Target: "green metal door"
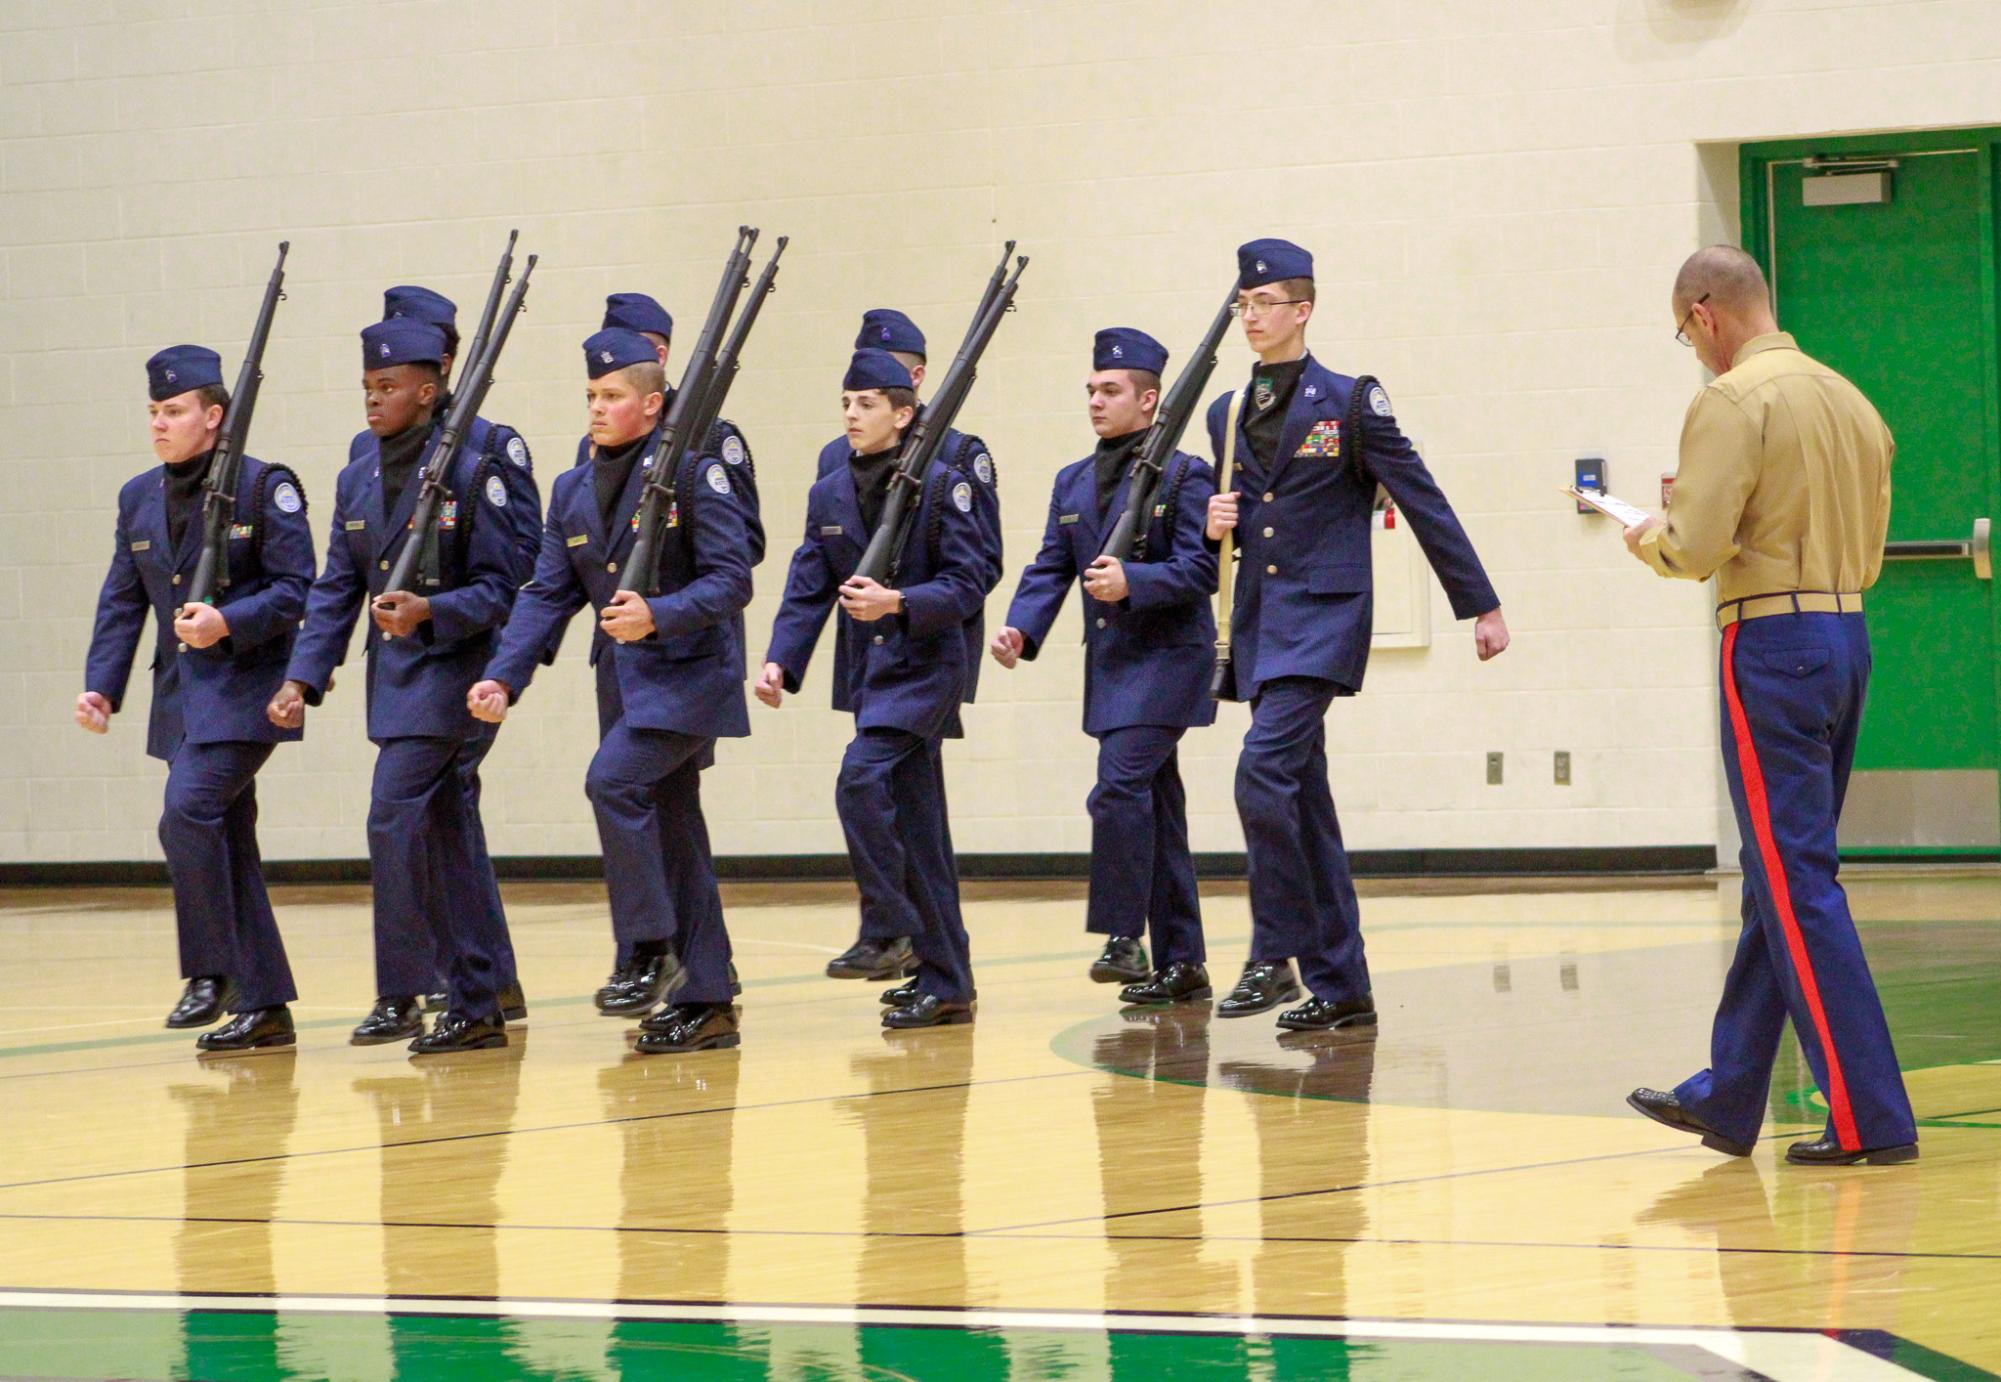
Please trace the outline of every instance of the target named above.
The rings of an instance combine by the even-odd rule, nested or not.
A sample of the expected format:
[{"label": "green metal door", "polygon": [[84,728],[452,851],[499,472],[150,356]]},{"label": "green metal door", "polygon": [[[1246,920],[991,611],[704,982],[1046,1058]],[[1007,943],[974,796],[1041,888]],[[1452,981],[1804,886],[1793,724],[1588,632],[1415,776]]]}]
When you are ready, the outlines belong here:
[{"label": "green metal door", "polygon": [[1779,321],[1807,352],[1848,376],[1880,408],[1896,439],[1892,516],[1883,577],[1866,600],[1876,666],[1841,833],[1844,855],[1991,854],[2001,845],[2001,724],[1997,720],[1997,606],[1989,561],[1988,518],[2001,516],[2001,428],[1997,427],[1995,129],[1749,146],[1743,152],[1745,241],[1771,277]]}]

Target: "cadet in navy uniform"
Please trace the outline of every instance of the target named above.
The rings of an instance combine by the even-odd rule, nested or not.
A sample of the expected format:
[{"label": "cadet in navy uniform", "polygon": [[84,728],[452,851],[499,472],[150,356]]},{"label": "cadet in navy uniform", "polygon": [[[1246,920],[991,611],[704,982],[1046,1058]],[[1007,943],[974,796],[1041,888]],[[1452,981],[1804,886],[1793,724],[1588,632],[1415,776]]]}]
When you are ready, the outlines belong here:
[{"label": "cadet in navy uniform", "polygon": [[[676,867],[684,857],[709,857],[705,821],[700,812],[698,774],[714,764],[712,747],[663,782],[659,798],[663,831],[675,839],[690,831],[700,833],[699,848],[690,852],[674,851],[670,856],[670,876],[677,907],[685,911],[707,906],[716,896],[712,874],[682,871]],[[649,945],[637,955],[618,947],[612,972],[593,997],[599,1011],[606,1016],[644,1015],[661,1002],[678,970],[664,948]],[[730,467],[732,490],[745,509],[753,568],[762,562],[765,547],[753,458],[743,432],[729,419],[717,418],[700,452],[720,456]],[[649,342],[662,369],[663,419],[677,392],[665,379],[673,331],[672,315],[653,297],[640,292],[616,292],[607,296],[602,329],[635,331]],[[588,430],[577,442],[576,465],[589,465],[599,446]],[[746,654],[742,614],[733,621],[739,680],[743,680]],[[564,631],[559,624],[543,658],[552,662]],[[731,964],[732,992],[739,991]]]},{"label": "cadet in navy uniform", "polygon": [[[980,438],[949,428],[936,454],[968,482],[975,504],[984,564],[983,595],[992,593],[1004,572],[996,466],[987,445]],[[857,942],[826,966],[833,978],[884,979],[900,977],[915,970],[909,938],[886,930],[894,918],[876,915],[864,908]],[[911,373],[913,396],[925,380],[927,364],[925,335],[905,313],[889,307],[865,311],[854,348],[886,350]],[[985,634],[984,601],[963,626],[967,650],[967,671],[963,701],[971,703],[976,697]],[[847,434],[826,443],[818,456],[817,479],[845,468],[852,453]],[[846,684],[848,650],[844,641],[836,641],[834,675],[836,687]],[[942,802],[946,786],[940,756],[937,792]]]},{"label": "cadet in navy uniform", "polygon": [[667,538],[660,553],[660,594],[649,597],[620,585],[619,570],[632,546],[664,405],[664,374],[650,344],[636,332],[611,328],[584,341],[595,457],[556,478],[534,581],[524,591],[484,678],[469,690],[468,704],[480,718],[498,721],[525,690],[555,630],[588,603],[600,610],[590,656],[596,673],[601,742],[585,782],[599,828],[616,939],[622,954],[645,956],[667,976],[661,991],[670,995],[686,975],[679,1002],[644,1020],[637,1048],[647,1054],[739,1045],[738,1018],[731,1001],[730,951],[700,809],[698,765],[719,737],[747,736],[748,722],[733,623],[751,597],[748,525],[726,461],[691,450],[674,478]]},{"label": "cadet in navy uniform", "polygon": [[1505,650],[1509,638],[1498,599],[1462,527],[1419,456],[1397,428],[1386,392],[1373,382],[1355,399],[1356,380],[1327,369],[1307,353],[1304,331],[1315,307],[1311,254],[1283,240],[1260,239],[1241,246],[1238,314],[1258,362],[1245,392],[1216,399],[1207,418],[1215,456],[1233,456],[1232,490],[1210,500],[1207,535],[1219,544],[1232,529],[1239,533],[1228,695],[1253,707],[1234,788],[1248,851],[1253,932],[1251,956],[1238,985],[1216,1010],[1226,1018],[1263,1012],[1299,996],[1290,961],[1296,956],[1310,999],[1277,1019],[1282,1027],[1304,1030],[1375,1024],[1375,1013],[1359,924],[1359,909],[1328,783],[1324,717],[1333,698],[1359,692],[1370,649],[1372,602],[1372,514],[1378,484],[1396,502],[1445,590],[1457,619],[1475,618],[1475,644],[1482,662]]},{"label": "cadet in navy uniform", "polygon": [[[504,910],[483,827],[480,768],[497,737],[497,726],[481,724],[461,748],[457,768],[465,793],[472,834],[473,863],[482,902],[490,913],[486,934],[500,937],[501,950],[487,959],[497,972],[504,1018],[512,1023],[526,1019],[526,1008]],[[519,432],[508,426],[476,417],[468,432],[467,447],[498,464],[510,497],[507,512],[517,551],[517,586],[531,577],[541,537],[541,506],[529,449]],[[436,325],[446,338],[440,368],[441,380],[449,384],[460,343],[454,302],[433,290],[413,285],[398,285],[384,291],[384,319],[408,318]],[[351,440],[349,460],[353,463],[374,446],[374,434],[365,428]],[[441,1002],[448,960],[440,951],[435,986],[426,999]],[[448,387],[433,406],[436,417],[448,413],[452,398]]]},{"label": "cadet in navy uniform", "polygon": [[[1099,740],[1098,781],[1087,802],[1094,828],[1086,931],[1110,937],[1089,975],[1098,982],[1128,981],[1120,997],[1129,1004],[1207,999],[1211,993],[1176,750],[1185,729],[1214,723],[1216,705],[1208,693],[1214,658],[1216,555],[1202,539],[1208,500],[1216,492],[1212,470],[1199,458],[1177,451],[1165,464],[1140,541],[1126,563],[1099,552],[1127,506],[1133,457],[1153,420],[1168,352],[1153,337],[1129,327],[1097,332],[1087,390],[1091,425],[1100,438],[1093,454],[1064,468],[1056,477],[1041,551],[1025,571],[991,653],[1006,668],[1037,656],[1073,584],[1083,585],[1085,662],[1084,730]],[[1150,925],[1158,969],[1150,970],[1141,938]]]},{"label": "cadet in navy uniform", "polygon": [[[466,743],[479,731],[464,702],[514,601],[517,556],[504,463],[464,445],[451,460],[433,532],[419,536],[435,546],[437,581],[428,594],[380,589],[409,533],[424,461],[437,429],[445,338],[436,326],[403,317],[372,324],[361,332],[367,421],[377,443],[338,476],[327,563],[309,598],[304,629],[268,714],[281,728],[300,725],[306,705],[321,702],[365,603],[372,619],[366,638],[368,735],[378,747],[368,824],[375,917],[378,1002],[350,1039],[358,1045],[412,1038],[411,1051],[422,1054],[507,1045],[495,958],[505,946],[473,865],[472,827],[459,767]],[[426,1035],[416,998],[431,986],[440,950],[449,962],[449,1008]]]},{"label": "cadet in navy uniform", "polygon": [[910,941],[916,979],[884,992],[884,1025],[902,1029],[972,1021],[974,990],[938,762],[941,739],[957,736],[969,660],[963,628],[984,599],[987,564],[972,482],[941,460],[930,465],[893,588],[853,574],[882,512],[902,439],[917,414],[910,370],[887,351],[856,350],[844,380],[842,399],[850,451],[848,465],[819,479],[809,493],[805,536],[794,556],[765,664],[754,689],[760,700],[776,708],[787,691],[797,692],[828,614],[837,601],[845,614],[837,635],[847,646],[845,676],[832,689],[835,708],[854,712],[857,730],[840,768],[836,799],[861,900],[864,925]]},{"label": "cadet in navy uniform", "polygon": [[210,604],[186,605],[179,597],[203,550],[203,488],[229,399],[215,351],[184,344],[160,351],[147,362],[153,451],[164,463],[129,480],[120,491],[113,560],[100,594],[83,691],[73,712],[80,727],[101,734],[122,704],[133,659],[149,608],[157,627],[147,753],[169,763],[160,835],[174,890],[180,961],[187,988],[165,1022],[170,1029],[207,1026],[228,1009],[233,1020],[196,1042],[203,1051],[232,1053],[295,1044],[289,1004],[298,995],[265,887],[256,837],[255,776],[277,743],[301,737],[267,722],[262,707],[280,682],[315,569],[303,494],[291,470],[242,457],[226,549],[228,582]]}]

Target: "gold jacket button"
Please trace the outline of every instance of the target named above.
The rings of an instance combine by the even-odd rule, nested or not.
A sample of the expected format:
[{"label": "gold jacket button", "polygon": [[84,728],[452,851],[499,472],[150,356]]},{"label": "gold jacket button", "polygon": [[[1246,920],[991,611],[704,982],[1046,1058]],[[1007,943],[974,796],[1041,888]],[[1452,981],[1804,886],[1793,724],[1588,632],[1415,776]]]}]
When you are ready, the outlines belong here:
[{"label": "gold jacket button", "polygon": [[386,559],[378,562],[379,570],[386,572],[390,569],[390,564]]},{"label": "gold jacket button", "polygon": [[872,640],[874,645],[883,645],[885,641],[885,637],[882,635],[875,635]]},{"label": "gold jacket button", "polygon": [[1103,630],[1107,625],[1107,619],[1101,616],[1096,619],[1096,627]]},{"label": "gold jacket button", "polygon": [[1277,565],[1267,565],[1266,570],[1267,574],[1277,574],[1278,570]]},{"label": "gold jacket button", "polygon": [[1274,492],[1267,491],[1262,496],[1263,502],[1272,502],[1274,498]]},{"label": "gold jacket button", "polygon": [[1275,530],[1270,527],[1265,527],[1262,531],[1262,536],[1268,539],[1275,536]]},{"label": "gold jacket button", "polygon": [[607,562],[606,569],[608,573],[616,573],[618,568],[616,561]]},{"label": "gold jacket button", "polygon": [[181,574],[175,573],[172,577],[171,583],[176,586],[181,584],[182,578]]}]

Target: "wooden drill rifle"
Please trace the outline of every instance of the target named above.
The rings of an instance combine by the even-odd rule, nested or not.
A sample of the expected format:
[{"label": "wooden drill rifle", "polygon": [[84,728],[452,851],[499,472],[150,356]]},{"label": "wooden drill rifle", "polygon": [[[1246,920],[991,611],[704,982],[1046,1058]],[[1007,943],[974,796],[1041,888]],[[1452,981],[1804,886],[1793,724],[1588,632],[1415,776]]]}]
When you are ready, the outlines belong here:
[{"label": "wooden drill rifle", "polygon": [[905,437],[884,501],[883,510],[855,574],[885,585],[900,562],[917,515],[924,478],[976,377],[978,362],[1003,317],[1010,309],[1028,258],[1019,256],[1011,273],[983,297],[984,311],[974,319],[931,404],[922,411]]},{"label": "wooden drill rifle", "polygon": [[228,532],[234,518],[235,498],[244,447],[261,385],[263,359],[278,301],[283,298],[284,264],[290,242],[280,242],[276,264],[270,275],[239,373],[237,383],[220,426],[212,460],[203,485],[203,546],[185,598],[188,604],[212,602],[215,595],[230,584],[227,557]]},{"label": "wooden drill rifle", "polygon": [[1160,404],[1154,420],[1138,447],[1129,474],[1128,498],[1124,509],[1101,548],[1101,554],[1123,562],[1131,559],[1147,526],[1147,519],[1167,461],[1172,457],[1217,364],[1221,340],[1231,321],[1238,291],[1234,285],[1196,349]]},{"label": "wooden drill rifle", "polygon": [[451,466],[493,382],[495,369],[524,301],[538,257],[531,254],[512,293],[485,339],[476,339],[469,363],[443,423],[431,443],[431,449],[421,472],[421,485],[406,540],[399,551],[383,589],[388,592],[409,590],[425,546],[436,540],[433,528]]},{"label": "wooden drill rifle", "polygon": [[692,425],[704,405],[717,368],[718,344],[746,285],[751,252],[759,233],[755,227],[739,226],[735,244],[723,270],[707,319],[692,351],[647,466],[647,477],[637,517],[637,536],[627,563],[624,587],[646,597],[659,593],[659,563],[670,515],[675,512],[674,482],[679,466],[705,439],[693,432]]}]

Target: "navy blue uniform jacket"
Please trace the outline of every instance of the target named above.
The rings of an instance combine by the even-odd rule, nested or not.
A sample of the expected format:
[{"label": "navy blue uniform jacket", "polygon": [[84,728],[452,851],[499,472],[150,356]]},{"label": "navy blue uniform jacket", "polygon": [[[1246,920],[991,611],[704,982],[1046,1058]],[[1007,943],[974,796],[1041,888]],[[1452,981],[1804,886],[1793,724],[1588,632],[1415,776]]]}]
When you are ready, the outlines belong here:
[{"label": "navy blue uniform jacket", "polygon": [[[400,737],[468,738],[479,730],[465,705],[465,694],[483,669],[492,646],[494,630],[506,620],[516,592],[519,559],[513,525],[515,501],[501,462],[466,445],[454,456],[435,523],[440,558],[438,587],[416,591],[430,600],[431,617],[410,636],[386,640],[370,616],[366,630],[368,737],[377,743]],[[378,448],[370,444],[337,477],[326,565],[308,598],[305,623],[286,675],[303,684],[308,704],[320,704],[334,669],[344,661],[356,619],[382,587],[411,529],[411,519],[421,487],[421,474],[412,474],[393,513],[385,513]]]},{"label": "navy blue uniform jacket", "polygon": [[[618,718],[635,728],[676,732],[699,737],[742,737],[749,733],[739,641],[733,627],[752,594],[749,529],[743,500],[732,483],[733,468],[715,456],[686,457],[659,564],[661,594],[647,598],[657,630],[642,640],[620,644],[594,625],[589,659],[599,673],[601,725]],[[596,501],[592,466],[578,465],[555,478],[534,579],[523,591],[486,675],[507,685],[516,700],[525,691],[546,648],[569,619],[587,604],[602,609],[624,586],[619,571],[637,537],[634,522],[642,500],[655,432],[614,507],[608,531]],[[607,679],[615,685],[619,709],[602,704],[610,695]]]},{"label": "navy blue uniform jacket", "polygon": [[1191,727],[1213,724],[1216,704],[1209,693],[1216,637],[1211,597],[1217,586],[1218,557],[1204,542],[1207,500],[1216,492],[1212,469],[1200,459],[1178,451],[1168,460],[1145,530],[1144,552],[1123,563],[1130,593],[1116,604],[1098,601],[1082,590],[1081,579],[1127,504],[1131,475],[1121,480],[1104,512],[1098,508],[1095,454],[1065,467],[1056,477],[1041,549],[1021,577],[1005,623],[1024,635],[1024,658],[1035,659],[1074,583],[1084,603],[1083,636],[1086,647],[1084,730],[1092,736],[1136,725]]},{"label": "navy blue uniform jacket", "polygon": [[105,696],[116,711],[121,705],[148,608],[155,615],[156,635],[147,753],[168,760],[185,737],[193,742],[282,742],[300,739],[302,731],[278,729],[264,711],[281,683],[314,575],[314,559],[303,495],[291,471],[244,456],[241,464],[227,551],[231,584],[214,596],[229,625],[229,636],[207,649],[182,651],[171,622],[201,554],[203,530],[199,507],[190,519],[178,549],[169,542],[163,465],[141,473],[124,484],[119,497],[113,560],[100,593],[86,670],[86,689]]},{"label": "navy blue uniform jacket", "polygon": [[[892,584],[903,593],[907,610],[867,624],[843,616],[836,627],[847,655],[833,690],[834,709],[854,712],[858,728],[895,728],[926,737],[956,735],[971,659],[963,626],[984,603],[988,564],[971,480],[936,460],[927,475],[910,542]],[[809,494],[804,537],[793,557],[766,661],[783,667],[787,691],[799,690],[822,628],[837,602],[839,587],[854,573],[868,543],[850,466],[844,465],[816,481]]]},{"label": "navy blue uniform jacket", "polygon": [[[1361,688],[1370,650],[1373,582],[1372,547],[1374,495],[1380,482],[1407,521],[1461,620],[1489,612],[1500,603],[1465,532],[1423,461],[1397,427],[1387,396],[1378,389],[1361,405],[1363,466],[1356,466],[1357,439],[1343,435],[1354,378],[1335,374],[1310,357],[1290,400],[1272,474],[1261,472],[1240,423],[1237,456],[1246,466],[1231,482],[1240,493],[1238,574],[1233,607],[1232,658],[1236,699],[1252,700],[1263,682],[1293,675],[1325,679],[1352,693]],[[1229,393],[1210,405],[1207,422],[1213,454],[1222,461]]]}]

